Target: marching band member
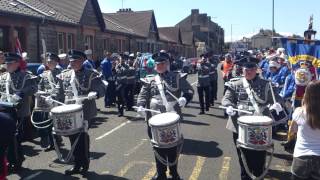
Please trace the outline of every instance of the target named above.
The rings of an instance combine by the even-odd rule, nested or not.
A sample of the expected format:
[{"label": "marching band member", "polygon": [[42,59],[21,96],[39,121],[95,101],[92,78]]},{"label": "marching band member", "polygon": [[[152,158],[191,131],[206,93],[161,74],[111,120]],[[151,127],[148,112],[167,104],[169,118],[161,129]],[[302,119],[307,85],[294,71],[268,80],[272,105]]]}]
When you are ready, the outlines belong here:
[{"label": "marching band member", "polygon": [[110,52],[106,52],[106,56],[103,60],[100,65],[101,70],[105,80],[108,82],[108,85],[106,89],[105,98],[104,96],[105,108],[106,108],[110,106],[115,102],[114,98],[115,90],[115,82],[116,78],[115,71],[115,65],[114,67],[115,62],[114,62]]},{"label": "marching band member", "polygon": [[[66,70],[57,76],[62,81],[64,88],[65,92],[68,97],[76,98],[79,96],[84,96],[88,98],[82,102],[83,106],[84,117],[83,118],[86,123],[86,126],[84,132],[77,133],[73,135],[69,136],[72,145],[74,144],[79,135],[79,139],[73,153],[74,159],[74,166],[70,169],[66,170],[65,173],[67,175],[78,174],[76,173],[86,174],[89,168],[89,136],[87,132],[88,128],[88,124],[91,119],[97,115],[97,109],[95,99],[104,96],[105,92],[105,87],[98,72],[92,69],[86,69],[83,65],[83,63],[86,58],[86,56],[83,52],[75,50],[70,50],[68,54],[69,60],[70,60],[71,70]],[[67,100],[66,96],[65,98]]]},{"label": "marching band member", "polygon": [[31,113],[30,109],[30,96],[37,92],[37,88],[36,81],[37,77],[32,75],[27,72],[20,69],[21,56],[14,53],[5,53],[5,62],[7,66],[7,73],[0,74],[0,81],[4,83],[5,87],[0,88],[5,90],[4,95],[1,95],[1,99],[4,101],[13,103],[18,105],[16,111],[12,109],[9,110],[11,115],[15,120],[18,128],[14,142],[11,143],[8,154],[9,168],[14,171],[20,168],[24,159],[24,158],[21,146],[22,141],[28,138],[26,132],[30,132],[32,127],[31,125],[30,118]]},{"label": "marching band member", "polygon": [[[235,108],[250,111],[257,115],[265,115],[269,116],[270,112],[269,112],[272,108],[278,112],[283,110],[279,103],[274,103],[273,100],[270,85],[268,81],[261,79],[257,73],[257,63],[260,61],[257,59],[252,57],[248,57],[243,59],[242,66],[243,64],[243,71],[244,77],[237,81],[231,82],[226,84],[227,88],[226,92],[222,100],[222,105],[227,107],[226,112],[229,116],[229,119],[227,123],[227,128],[233,132],[233,137],[234,143],[237,148],[237,152],[241,169],[241,179],[243,180],[252,179],[245,170],[241,153],[240,148],[245,156],[246,162],[251,173],[255,176],[260,176],[264,170],[265,161],[266,155],[266,151],[259,151],[253,150],[237,147],[236,143],[238,138],[238,123],[237,121],[238,117],[244,114],[238,114],[232,109]],[[269,109],[266,105],[273,104]],[[278,95],[276,99],[280,99]],[[248,91],[253,93],[247,93]]]},{"label": "marching band member", "polygon": [[84,64],[83,64],[85,68],[92,69],[96,69],[96,64],[94,59],[93,61],[92,50],[90,49],[86,49],[88,50],[84,50],[86,51],[84,52],[87,58],[84,62]]},{"label": "marching band member", "polygon": [[201,56],[200,54],[201,60],[197,65],[198,74],[198,78],[197,89],[198,93],[200,106],[200,113],[198,114],[205,114],[205,110],[208,111],[209,111],[210,103],[210,79],[209,72],[210,74],[210,63],[207,62],[207,56],[206,54],[202,54]]},{"label": "marching band member", "polygon": [[127,105],[127,111],[131,111],[133,110],[132,106],[134,105],[134,96],[135,92],[136,78],[136,69],[133,65],[134,61],[134,54],[130,54],[129,58],[127,62],[128,67],[127,72],[126,92],[126,98],[127,102],[126,107]]},{"label": "marching band member", "polygon": [[208,53],[207,52],[208,60],[209,64],[210,62],[210,70],[209,74],[210,78],[210,103],[213,107],[214,105],[214,101],[217,100],[217,85],[218,87],[217,80],[218,76],[217,71],[217,67],[219,63],[219,61],[215,58],[213,57],[213,53],[212,51]]},{"label": "marching band member", "polygon": [[125,63],[128,58],[128,55],[126,54],[121,54],[121,56],[118,56],[119,62],[116,67],[116,87],[117,97],[118,115],[119,117],[123,116],[124,108],[126,100],[125,97],[126,97],[125,93],[127,82],[127,76],[128,70],[129,68],[127,64]]},{"label": "marching band member", "polygon": [[[181,108],[188,102],[192,99],[193,95],[193,90],[190,84],[187,82],[185,74],[182,74],[178,72],[168,71],[169,63],[169,55],[166,53],[160,53],[153,54],[152,58],[155,60],[155,68],[157,72],[157,75],[151,79],[147,78],[142,78],[141,80],[144,84],[138,96],[137,103],[138,108],[137,112],[143,116],[147,115],[146,116],[147,123],[152,116],[149,112],[145,114],[144,107],[165,112],[176,111],[181,117]],[[177,159],[177,152],[178,146],[170,148],[161,148],[153,147],[154,151],[165,159],[168,159],[168,163],[174,163]],[[167,179],[166,174],[167,168],[167,164],[163,164],[156,156],[155,160],[156,162],[157,174],[151,179],[156,180],[162,180]],[[181,180],[177,170],[177,163],[168,167],[173,180]],[[148,123],[148,134],[150,139],[152,140],[151,129]],[[176,99],[166,91],[171,92],[175,97],[180,97],[177,101]],[[181,93],[182,91],[183,95],[180,98]]]},{"label": "marching band member", "polygon": [[[41,79],[38,85],[38,90],[46,92],[49,92],[52,98],[60,102],[64,102],[64,94],[63,87],[61,81],[58,80],[57,75],[61,73],[62,69],[59,65],[60,59],[57,54],[51,53],[47,53],[47,58],[46,65],[48,68],[48,70],[39,75]],[[48,127],[50,128],[43,129],[39,129],[38,131],[41,138],[41,140],[45,145],[45,151],[49,151],[54,149],[54,144],[51,133],[52,133],[52,126]],[[43,121],[48,119],[49,112],[33,112],[34,121]],[[60,142],[62,141],[61,137],[57,136],[55,136],[59,143]],[[47,143],[49,139],[49,145],[47,145]]]}]

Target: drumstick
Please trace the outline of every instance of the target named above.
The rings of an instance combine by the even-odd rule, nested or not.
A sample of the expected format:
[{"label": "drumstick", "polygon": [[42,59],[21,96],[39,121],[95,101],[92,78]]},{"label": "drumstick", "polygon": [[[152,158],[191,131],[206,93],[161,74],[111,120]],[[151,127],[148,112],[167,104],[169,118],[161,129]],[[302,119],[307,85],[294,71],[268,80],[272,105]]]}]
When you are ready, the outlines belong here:
[{"label": "drumstick", "polygon": [[269,82],[271,92],[274,103],[276,103],[275,95],[273,89],[271,82]]},{"label": "drumstick", "polygon": [[166,92],[170,95],[177,101],[178,101],[178,98],[169,91],[167,89]]},{"label": "drumstick", "polygon": [[[143,108],[144,111],[148,111],[153,112],[160,114],[162,112],[150,109]],[[133,106],[134,110],[135,109],[139,108],[137,106]]]},{"label": "drumstick", "polygon": [[198,82],[198,81],[194,82],[190,85],[192,86],[196,85]]},{"label": "drumstick", "polygon": [[86,97],[80,97],[72,99],[67,99],[66,102],[73,101],[77,101],[78,100],[82,101],[88,99],[88,97],[84,96]]},{"label": "drumstick", "polygon": [[[238,109],[232,109],[235,111],[241,112],[249,114],[254,114],[252,112]],[[223,109],[227,109],[227,107],[223,106],[219,106],[219,108]]]},{"label": "drumstick", "polygon": [[[67,105],[63,103],[53,99],[51,99],[52,101],[58,104],[63,105]],[[46,100],[47,97],[42,95],[39,97],[45,98]],[[50,97],[49,95],[48,97]]]}]

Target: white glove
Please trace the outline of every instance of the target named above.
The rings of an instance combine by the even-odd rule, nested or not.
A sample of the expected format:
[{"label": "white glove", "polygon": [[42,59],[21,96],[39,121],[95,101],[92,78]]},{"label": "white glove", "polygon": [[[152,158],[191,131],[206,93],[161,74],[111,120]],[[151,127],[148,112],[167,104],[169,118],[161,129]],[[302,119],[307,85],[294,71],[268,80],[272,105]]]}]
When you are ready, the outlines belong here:
[{"label": "white glove", "polygon": [[184,107],[185,106],[187,102],[185,97],[181,97],[178,99],[178,103],[180,107]]},{"label": "white glove", "polygon": [[50,104],[51,106],[53,104],[53,100],[51,96],[49,96],[45,98],[46,103]]},{"label": "white glove", "polygon": [[89,100],[97,99],[97,93],[95,92],[89,92],[88,97],[87,95],[88,99]]},{"label": "white glove", "polygon": [[18,103],[22,98],[18,95],[14,94],[11,98],[12,103]]},{"label": "white glove", "polygon": [[271,110],[275,110],[277,114],[278,116],[282,110],[283,112],[283,110],[282,106],[278,103],[274,103],[269,109]]},{"label": "white glove", "polygon": [[137,109],[137,113],[142,117],[145,117],[146,113],[145,114],[145,109],[141,106],[140,105]]},{"label": "white glove", "polygon": [[236,110],[235,112],[232,106],[228,106],[226,109],[226,113],[230,116],[234,116],[236,114]]}]

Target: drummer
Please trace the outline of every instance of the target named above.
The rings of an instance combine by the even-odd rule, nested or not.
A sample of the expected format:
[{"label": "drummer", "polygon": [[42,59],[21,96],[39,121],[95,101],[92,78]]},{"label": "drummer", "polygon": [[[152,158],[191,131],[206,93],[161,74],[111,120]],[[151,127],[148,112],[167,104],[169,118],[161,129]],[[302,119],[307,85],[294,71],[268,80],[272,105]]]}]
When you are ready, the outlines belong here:
[{"label": "drummer", "polygon": [[[181,107],[185,106],[187,102],[191,101],[194,93],[193,89],[186,79],[186,74],[182,74],[178,72],[169,71],[169,54],[160,52],[153,55],[152,57],[155,61],[156,64],[155,69],[161,85],[164,86],[162,91],[165,95],[165,97],[161,96],[155,77],[152,79],[145,78],[140,80],[144,83],[138,96],[137,103],[138,108],[137,111],[140,115],[145,116],[148,121],[151,118],[152,114],[148,112],[146,114],[143,108],[148,108],[162,112],[166,112],[175,111],[181,116]],[[171,148],[161,148],[153,147],[156,152],[162,156],[162,158],[166,159],[168,158],[169,163],[173,163],[178,157],[177,150],[179,145]],[[157,172],[152,179],[155,180],[160,180],[167,179],[166,174],[167,168],[167,164],[163,164],[155,157],[156,163]],[[181,180],[177,170],[177,164],[176,164],[169,167],[170,171],[170,174],[174,180]],[[150,139],[151,137],[151,130],[148,125],[148,133]],[[177,100],[171,95],[167,91],[171,92],[175,96],[179,99]],[[181,92],[184,94],[180,97]],[[165,104],[162,102],[168,102]]]},{"label": "drummer", "polygon": [[[269,116],[269,109],[266,105],[274,104],[270,107],[278,112],[282,110],[280,103],[274,103],[273,100],[271,90],[270,83],[266,80],[261,79],[257,73],[257,63],[260,61],[257,59],[252,57],[248,57],[243,59],[241,63],[243,67],[243,71],[244,77],[237,81],[231,82],[227,85],[227,89],[225,94],[222,100],[222,105],[227,107],[226,112],[229,116],[226,128],[233,132],[233,139],[235,146],[238,136],[238,124],[237,120],[239,116],[246,115],[239,112],[239,114],[234,111],[234,108],[250,111],[254,113],[254,115],[264,115]],[[257,177],[261,175],[264,170],[265,161],[266,155],[266,151],[258,151],[246,149],[242,148],[248,167],[251,173]],[[237,152],[241,169],[241,179],[244,180],[251,179],[245,170],[242,158],[241,157],[240,150],[237,146]],[[244,88],[244,83],[249,84],[249,90],[253,92],[252,99],[246,92],[246,88]],[[275,94],[277,100],[282,99],[276,94]]]},{"label": "drummer", "polygon": [[0,89],[4,89],[1,99],[7,102],[18,104],[18,109],[8,108],[6,110],[14,119],[17,123],[19,127],[18,132],[15,138],[16,143],[12,143],[9,148],[8,156],[9,166],[10,170],[18,170],[21,166],[24,158],[21,146],[21,142],[29,138],[30,134],[27,135],[26,132],[30,132],[32,127],[31,126],[30,117],[31,113],[30,109],[30,96],[37,92],[36,77],[20,69],[21,56],[17,54],[13,53],[5,53],[5,61],[7,68],[7,73],[0,74],[0,81],[7,83],[2,84]]},{"label": "drummer", "polygon": [[87,132],[88,128],[88,122],[97,115],[97,109],[95,99],[99,98],[104,96],[105,92],[105,87],[102,81],[100,74],[96,71],[92,69],[88,69],[84,68],[83,63],[86,59],[86,55],[82,52],[77,50],[70,50],[68,54],[69,60],[70,60],[71,70],[66,70],[59,74],[57,78],[63,82],[64,90],[68,90],[71,89],[71,92],[67,92],[72,94],[73,98],[82,97],[86,97],[87,100],[82,101],[83,106],[84,118],[86,125],[84,132],[80,132],[73,135],[69,136],[71,143],[74,144],[78,136],[80,136],[77,144],[73,153],[74,159],[74,166],[70,169],[66,170],[64,174],[69,175],[76,174],[80,173],[84,175],[86,174],[89,168],[89,136]]},{"label": "drummer", "polygon": [[[64,93],[61,81],[58,81],[58,79],[56,76],[62,72],[62,68],[59,66],[60,58],[56,54],[49,52],[46,56],[47,60],[46,61],[46,66],[47,66],[49,70],[44,71],[43,73],[39,75],[41,79],[38,85],[39,90],[44,92],[48,92],[52,98],[60,102],[64,102]],[[44,144],[45,150],[46,151],[50,151],[54,149],[54,144],[51,133],[52,131],[52,127],[48,127],[50,128],[43,129],[39,129],[38,131],[41,138],[41,144]],[[34,112],[33,117],[34,117],[34,121],[43,121],[48,120],[48,112]],[[57,136],[55,136],[59,143],[60,142],[62,141],[61,137]],[[49,145],[46,143],[49,142]]]}]

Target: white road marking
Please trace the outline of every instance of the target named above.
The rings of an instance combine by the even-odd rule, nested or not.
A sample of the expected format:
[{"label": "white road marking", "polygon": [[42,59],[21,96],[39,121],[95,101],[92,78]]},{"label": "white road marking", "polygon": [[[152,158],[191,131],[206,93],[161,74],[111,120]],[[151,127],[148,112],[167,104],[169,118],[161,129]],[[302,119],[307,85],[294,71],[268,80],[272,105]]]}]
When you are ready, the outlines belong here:
[{"label": "white road marking", "polygon": [[136,150],[144,144],[147,140],[148,139],[141,139],[141,140],[135,147],[131,149],[126,153],[125,152],[124,156],[128,156],[135,152],[136,152]]},{"label": "white road marking", "polygon": [[96,141],[99,140],[100,140],[105,137],[111,134],[122,127],[128,124],[129,123],[131,123],[131,121],[127,121],[123,123],[109,131],[104,134],[100,136],[95,139]]}]

